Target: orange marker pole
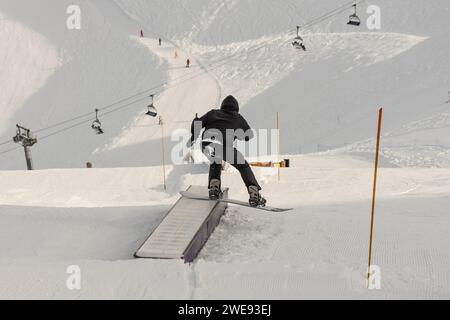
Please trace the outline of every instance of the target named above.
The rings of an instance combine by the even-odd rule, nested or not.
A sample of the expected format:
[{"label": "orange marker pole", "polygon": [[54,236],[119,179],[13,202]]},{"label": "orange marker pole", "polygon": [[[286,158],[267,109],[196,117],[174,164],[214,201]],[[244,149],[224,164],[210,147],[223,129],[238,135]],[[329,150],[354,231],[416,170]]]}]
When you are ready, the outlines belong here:
[{"label": "orange marker pole", "polygon": [[378,121],[377,137],[376,152],[375,161],[374,182],[373,187],[372,208],[371,215],[370,238],[369,248],[368,271],[368,285],[370,285],[369,280],[370,282],[370,273],[372,258],[373,238],[374,220],[376,201],[377,180],[378,172],[379,154],[381,134],[382,122],[383,112],[383,108],[380,108],[379,112]]},{"label": "orange marker pole", "polygon": [[[278,154],[278,158],[277,161],[280,162],[280,149],[281,151],[280,144],[281,140],[280,133],[279,114],[279,112],[277,112],[276,115],[276,122],[277,132],[278,138],[277,145],[278,151],[277,149]],[[279,165],[278,167],[278,181],[282,180],[281,179],[281,170]]]}]

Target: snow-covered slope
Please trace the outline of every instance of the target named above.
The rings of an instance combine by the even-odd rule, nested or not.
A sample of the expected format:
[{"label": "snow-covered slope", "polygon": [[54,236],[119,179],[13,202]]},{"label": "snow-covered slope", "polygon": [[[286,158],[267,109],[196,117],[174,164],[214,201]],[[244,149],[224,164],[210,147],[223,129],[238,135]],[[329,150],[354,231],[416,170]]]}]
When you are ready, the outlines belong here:
[{"label": "snow-covered slope", "polygon": [[[132,96],[162,82],[164,78],[162,71],[163,63],[134,40],[129,38],[130,34],[125,26],[111,24],[102,8],[98,7],[102,2],[81,1],[82,25],[80,30],[69,30],[66,26],[66,9],[73,1],[60,1],[44,0],[38,2],[20,1],[1,1],[0,11],[5,12],[11,20],[20,22],[46,38],[48,43],[59,53],[60,66],[46,81],[40,90],[33,90],[33,86],[29,87],[31,97],[24,96],[25,102],[2,129],[1,142],[11,139],[15,131],[14,127],[17,122],[37,132],[39,143],[32,151],[37,168],[60,167],[82,167],[86,161],[92,160],[91,156],[94,150],[108,142],[131,119],[144,111],[150,92],[123,101],[124,98]],[[125,104],[130,105],[117,112],[105,115],[102,119],[107,136],[95,136],[90,128],[90,124],[95,116],[94,109],[110,106],[105,112],[110,111]],[[23,151],[18,151],[1,156],[2,168],[23,168]],[[70,130],[45,138],[49,135],[77,124],[84,123]],[[10,78],[3,80],[3,76],[8,76],[1,73],[2,81],[22,82],[20,78]],[[32,52],[38,55],[44,55],[45,51],[41,52],[37,45]],[[53,125],[73,118],[77,119],[60,126]],[[127,164],[121,159],[116,160],[116,165]],[[12,143],[3,147],[1,151],[13,147]],[[22,72],[27,72],[26,65],[21,67]],[[13,45],[7,50],[13,50]]]},{"label": "snow-covered slope", "polygon": [[[450,285],[448,274],[449,253],[448,244],[450,173],[447,169],[384,169],[380,171],[379,199],[376,213],[373,263],[382,267],[382,290],[368,291],[365,283],[370,215],[371,178],[373,172],[370,163],[345,156],[321,156],[295,156],[292,168],[283,171],[281,182],[277,182],[277,173],[268,168],[255,171],[271,204],[296,208],[287,214],[273,214],[232,206],[194,264],[186,265],[181,261],[133,260],[133,254],[158,224],[177,197],[176,189],[164,194],[161,187],[161,168],[62,170],[28,172],[2,172],[0,179],[9,183],[0,185],[0,298],[60,298],[83,299],[91,298],[204,299],[356,298],[361,299],[386,298],[448,298]],[[244,199],[244,192],[238,172],[229,171],[224,176],[224,184],[231,187],[231,197]],[[66,286],[68,266],[81,266],[82,286],[81,291],[69,291]],[[205,184],[206,174],[179,175],[174,167],[169,176],[180,181],[178,190],[192,184]]]},{"label": "snow-covered slope", "polygon": [[[345,0],[70,0],[0,0],[0,113],[0,209],[0,298],[186,298],[446,298],[450,296],[448,217],[450,187],[447,94],[450,89],[449,1],[445,0],[376,0],[370,3],[381,7],[382,30],[349,27],[346,23],[350,9],[301,31],[308,51],[299,53],[290,46],[296,25],[303,25],[339,6],[353,2]],[[178,261],[134,261],[133,253],[164,217],[180,191],[192,184],[206,185],[207,166],[167,164],[167,191],[163,191],[160,136],[165,135],[166,159],[170,159],[171,135],[177,128],[188,128],[192,117],[215,106],[227,94],[235,94],[241,102],[242,112],[255,128],[274,128],[276,111],[281,112],[281,149],[292,161],[292,167],[282,172],[280,183],[273,169],[255,170],[271,205],[295,208],[286,215],[276,215],[232,206],[194,265],[185,265]],[[379,106],[385,109],[379,191],[375,225],[374,262],[382,268],[382,291],[367,291],[365,283],[376,117]],[[39,142],[32,149],[35,164],[39,171],[7,171],[25,168],[22,148],[11,151],[16,122],[36,131]],[[231,188],[231,197],[244,200],[248,197],[237,172],[228,168],[223,183]],[[67,290],[67,267],[78,264],[82,271],[82,291]],[[82,30],[68,30],[66,9],[71,4],[81,5]],[[155,102],[165,124],[163,133],[156,119],[144,116],[150,93],[157,93]],[[97,107],[106,134],[95,136],[90,128]],[[368,0],[358,10],[364,22]],[[94,169],[81,169],[87,160],[94,163]],[[188,57],[193,65],[188,70],[183,64]],[[141,29],[146,38],[138,38]]]},{"label": "snow-covered slope", "polygon": [[[201,8],[198,0],[187,3],[180,1],[168,2],[157,14],[164,16],[171,12],[184,18],[179,21],[173,21],[169,28],[161,28],[165,23],[151,11],[150,4],[138,1],[131,5],[125,0],[117,1],[128,14],[138,20],[150,30],[163,30],[168,36],[177,40],[185,50],[191,51],[220,82],[223,94],[235,93],[245,105],[243,111],[257,128],[274,127],[275,111],[281,112],[283,151],[292,153],[316,151],[320,145],[335,148],[374,136],[376,112],[379,106],[385,106],[385,130],[394,130],[411,121],[419,120],[440,111],[449,85],[448,54],[448,36],[449,26],[446,22],[450,8],[447,1],[435,1],[431,4],[420,1],[378,1],[374,4],[381,7],[382,29],[369,32],[365,26],[359,29],[344,24],[349,14],[345,11],[333,18],[311,26],[302,34],[308,48],[307,54],[296,52],[289,46],[295,26],[305,24],[337,7],[336,1],[285,1],[281,2],[265,1],[213,1]],[[191,32],[179,32],[177,25],[192,22],[193,26]],[[364,13],[368,3],[360,4],[359,11],[364,23],[369,14]]]},{"label": "snow-covered slope", "polygon": [[42,87],[50,76],[57,70],[60,65],[58,52],[43,36],[38,34],[29,28],[0,13],[0,52],[2,52],[2,56],[0,68],[2,70],[0,80],[0,109],[2,113],[0,120],[0,134],[7,134],[11,135],[11,132],[5,132],[6,128],[14,115],[22,106],[28,98]]},{"label": "snow-covered slope", "polygon": [[[196,113],[203,114],[220,103],[221,93],[221,87],[214,78],[207,73],[203,73],[201,68],[195,59],[191,58],[188,54],[170,44],[165,44],[159,47],[157,39],[141,39],[140,42],[169,66],[168,77],[168,81],[171,85],[176,84],[173,88],[169,88],[160,94],[155,101],[158,108],[158,112],[164,122],[165,131],[164,134],[170,137],[175,130],[181,128],[189,128],[193,117]],[[142,143],[154,139],[160,139],[161,135],[161,129],[152,118],[139,116],[128,125],[126,129],[107,146],[105,150],[112,150],[126,146]],[[186,61],[189,57],[192,65],[193,72],[187,72]],[[192,90],[196,88],[201,88],[201,90]]]},{"label": "snow-covered slope", "polygon": [[[88,160],[100,167],[156,165],[160,162],[161,155],[147,150],[158,150],[160,132],[155,121],[143,119],[148,93],[171,88],[156,100],[168,126],[166,132],[167,140],[174,128],[187,128],[191,116],[216,105],[218,99],[228,94],[235,94],[242,102],[243,112],[257,128],[273,127],[275,111],[281,112],[282,148],[286,153],[312,152],[323,146],[334,148],[373,137],[376,109],[383,104],[386,114],[385,130],[391,131],[439,112],[449,84],[448,55],[448,1],[437,0],[430,4],[418,0],[394,2],[383,0],[372,3],[381,6],[382,30],[369,31],[364,24],[358,29],[345,25],[349,12],[343,12],[308,28],[303,34],[308,50],[305,54],[293,50],[290,45],[295,25],[302,25],[348,2],[302,0],[277,2],[268,0],[222,1],[182,1],[106,0],[81,2],[83,25],[80,31],[67,30],[65,25],[67,1],[42,0],[40,6],[24,1],[2,0],[0,9],[11,19],[42,35],[59,54],[61,66],[46,82],[44,86],[27,99],[2,129],[1,142],[11,139],[16,121],[38,132],[41,141],[33,150],[36,166],[40,168],[81,167]],[[108,106],[119,101],[105,112],[124,105],[128,106],[102,118],[106,131],[104,136],[94,136],[89,127],[94,108]],[[24,168],[21,150],[0,155],[1,168],[8,169]],[[188,56],[194,64],[191,70],[174,69],[174,64],[181,65]],[[154,46],[157,37],[163,37],[167,52],[162,55]],[[87,113],[91,114],[45,131],[38,130]],[[180,49],[180,62],[170,61],[171,52]],[[362,20],[366,19],[367,3],[363,2],[359,10]],[[149,42],[135,40],[141,28]],[[87,121],[67,131],[58,131],[78,124],[82,119]],[[1,147],[0,153],[14,146],[10,144]]]}]

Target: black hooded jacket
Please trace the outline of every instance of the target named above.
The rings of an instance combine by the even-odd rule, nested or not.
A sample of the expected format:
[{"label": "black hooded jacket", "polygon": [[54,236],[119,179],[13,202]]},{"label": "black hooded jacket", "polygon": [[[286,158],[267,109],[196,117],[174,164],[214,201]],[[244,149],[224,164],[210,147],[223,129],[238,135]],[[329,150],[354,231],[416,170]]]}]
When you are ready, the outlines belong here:
[{"label": "black hooded jacket", "polygon": [[[201,128],[206,130],[204,132],[213,132],[217,130],[221,132],[223,138],[226,140],[232,139],[233,140],[238,139],[247,141],[253,138],[253,133],[248,123],[239,113],[239,103],[233,96],[229,96],[223,100],[220,110],[215,109],[210,111],[200,118],[194,119],[191,129],[192,136],[191,137],[191,142],[193,142],[197,139],[200,132],[194,132],[195,128],[194,126],[196,121],[201,122]],[[227,129],[235,131],[232,137],[227,137]]]}]

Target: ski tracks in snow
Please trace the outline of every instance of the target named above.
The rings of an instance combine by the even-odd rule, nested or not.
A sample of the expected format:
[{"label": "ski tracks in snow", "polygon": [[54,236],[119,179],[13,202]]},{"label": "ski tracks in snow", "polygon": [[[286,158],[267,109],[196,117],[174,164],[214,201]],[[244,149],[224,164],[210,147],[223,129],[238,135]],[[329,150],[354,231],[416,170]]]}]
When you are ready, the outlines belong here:
[{"label": "ski tracks in snow", "polygon": [[[219,105],[222,94],[221,84],[218,80],[203,64],[199,59],[186,49],[191,41],[187,39],[180,41],[181,45],[170,39],[163,39],[162,47],[158,45],[158,39],[132,37],[144,46],[153,54],[159,57],[162,64],[167,65],[167,79],[163,87],[156,92],[155,102],[159,115],[163,118],[165,136],[169,136],[178,129],[189,129],[192,120],[196,113],[201,114]],[[104,147],[102,151],[108,151],[161,138],[161,130],[156,121],[147,117],[139,116],[129,123],[117,137]],[[186,67],[187,58],[191,60],[191,68]],[[125,12],[133,20],[139,19]],[[142,25],[144,23],[137,21]]]},{"label": "ski tracks in snow", "polygon": [[[168,65],[168,79],[161,94],[155,97],[155,105],[164,122],[164,126],[165,136],[169,136],[178,129],[183,129],[188,130],[192,120],[196,113],[204,113],[217,105],[221,91],[219,86],[217,80],[204,71],[199,71],[194,65],[202,66],[200,62],[189,56],[189,54],[177,48],[170,44],[163,44],[161,47],[157,45],[157,39],[140,39],[136,38],[136,40],[146,47],[153,53],[160,57],[162,61]],[[130,145],[133,145],[160,138],[161,128],[157,125],[157,121],[148,117],[139,116],[123,129],[121,134],[112,141],[105,149],[112,150]],[[192,68],[185,68],[186,58],[190,58],[192,64]]]}]

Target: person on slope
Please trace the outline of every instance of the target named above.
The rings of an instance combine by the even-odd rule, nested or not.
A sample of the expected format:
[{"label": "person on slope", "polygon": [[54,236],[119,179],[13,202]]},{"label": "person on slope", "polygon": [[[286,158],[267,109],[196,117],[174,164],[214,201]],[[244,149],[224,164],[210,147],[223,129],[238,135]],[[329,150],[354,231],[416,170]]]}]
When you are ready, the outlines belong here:
[{"label": "person on slope", "polygon": [[203,129],[202,142],[202,151],[208,158],[210,162],[209,181],[209,196],[211,200],[216,200],[222,198],[221,181],[221,174],[223,161],[229,163],[239,171],[249,193],[249,204],[254,207],[262,206],[266,206],[266,201],[260,194],[261,189],[249,164],[245,159],[241,152],[234,147],[235,140],[248,141],[254,137],[254,134],[247,122],[239,112],[239,103],[233,96],[229,96],[223,100],[220,110],[214,109],[210,111],[200,118],[196,117],[192,123],[191,132],[191,138],[188,144],[189,148],[193,145],[200,135]]},{"label": "person on slope", "polygon": [[186,68],[190,68],[190,60],[189,57],[186,61]]}]

